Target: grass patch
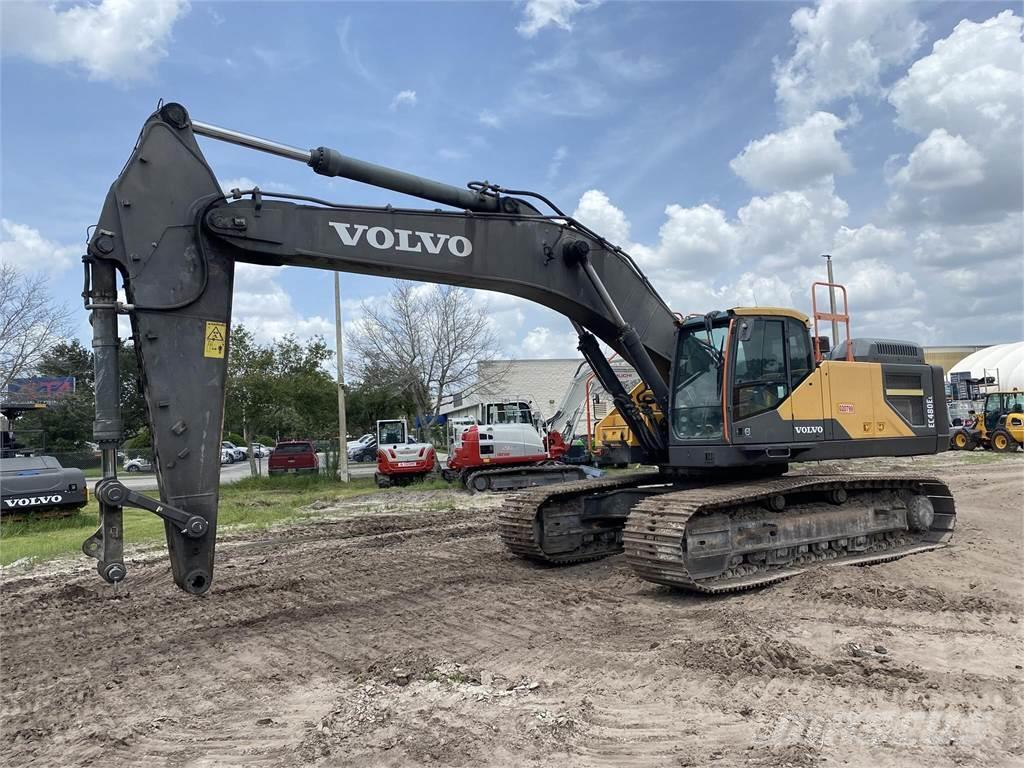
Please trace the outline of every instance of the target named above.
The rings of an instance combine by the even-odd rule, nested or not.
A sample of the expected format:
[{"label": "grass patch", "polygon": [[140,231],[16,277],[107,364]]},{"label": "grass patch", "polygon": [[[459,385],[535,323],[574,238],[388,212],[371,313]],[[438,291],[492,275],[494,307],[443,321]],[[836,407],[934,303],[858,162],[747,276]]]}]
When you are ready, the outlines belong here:
[{"label": "grass patch", "polygon": [[[277,523],[300,520],[320,515],[317,510],[305,509],[315,502],[332,502],[369,493],[400,494],[410,491],[450,489],[454,486],[440,480],[380,491],[376,488],[372,478],[356,478],[344,484],[319,476],[282,476],[278,477],[252,477],[221,487],[218,517],[218,531],[246,528],[264,528]],[[15,522],[0,522],[0,564],[5,565],[26,558],[38,562],[79,553],[83,541],[96,531],[99,506],[94,502],[74,516],[52,519],[33,519]],[[124,527],[127,544],[154,544],[165,540],[164,523],[160,518],[146,511],[124,508]]]}]

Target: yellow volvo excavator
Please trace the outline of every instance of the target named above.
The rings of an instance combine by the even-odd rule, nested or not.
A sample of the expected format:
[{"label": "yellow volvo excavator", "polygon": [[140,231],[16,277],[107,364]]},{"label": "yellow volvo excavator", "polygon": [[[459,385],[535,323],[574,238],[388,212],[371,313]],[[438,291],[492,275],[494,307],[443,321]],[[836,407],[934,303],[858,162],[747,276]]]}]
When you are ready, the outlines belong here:
[{"label": "yellow volvo excavator", "polygon": [[[736,308],[683,319],[671,311],[630,256],[539,194],[474,181],[463,189],[355,159],[325,147],[303,150],[194,120],[180,104],[170,103],[150,115],[127,164],[111,186],[86,254],[86,308],[92,312],[96,374],[95,440],[102,446],[104,475],[94,490],[100,504],[100,527],[82,546],[109,583],[124,579],[122,507],[131,504],[164,518],[174,581],[185,591],[202,594],[212,585],[228,331],[235,263],[293,265],[438,282],[506,292],[547,306],[569,318],[579,337],[579,348],[636,440],[643,461],[658,471],[593,481],[540,485],[507,497],[499,516],[504,546],[520,556],[551,563],[571,563],[623,552],[640,578],[697,591],[720,592],[769,583],[816,564],[876,562],[943,545],[956,522],[954,503],[947,486],[935,477],[898,474],[786,474],[792,462],[859,457],[932,454],[948,448],[946,411],[934,405],[943,392],[942,369],[926,364],[916,344],[878,340],[849,340],[833,359],[818,360],[805,315],[790,309]],[[253,188],[224,195],[200,148],[197,136],[226,141],[307,164],[319,175],[352,179],[448,206],[444,209],[375,208]],[[130,316],[154,445],[160,500],[129,490],[116,477],[116,449],[122,437],[117,386],[117,313]],[[650,395],[632,399],[600,350],[600,338],[635,369]],[[127,301],[118,302],[117,277],[121,276]]]}]

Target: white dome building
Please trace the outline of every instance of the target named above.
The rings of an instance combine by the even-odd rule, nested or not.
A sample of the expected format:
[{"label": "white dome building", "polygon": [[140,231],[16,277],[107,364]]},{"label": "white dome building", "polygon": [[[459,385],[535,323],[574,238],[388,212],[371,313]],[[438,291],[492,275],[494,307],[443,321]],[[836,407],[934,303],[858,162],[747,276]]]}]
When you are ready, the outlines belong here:
[{"label": "white dome building", "polygon": [[987,387],[981,387],[980,392],[993,391],[1004,391],[1009,391],[1015,388],[1024,391],[1024,341],[991,346],[972,353],[950,368],[950,377],[951,382],[963,377],[964,372],[970,374],[965,378],[978,379],[988,376],[995,378],[996,383]]}]

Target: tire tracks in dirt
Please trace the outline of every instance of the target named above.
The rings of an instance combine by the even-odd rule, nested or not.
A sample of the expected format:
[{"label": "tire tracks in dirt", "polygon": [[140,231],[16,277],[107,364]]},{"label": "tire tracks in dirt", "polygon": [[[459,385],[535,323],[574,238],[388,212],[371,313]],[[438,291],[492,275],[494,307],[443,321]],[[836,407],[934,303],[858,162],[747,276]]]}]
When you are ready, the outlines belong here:
[{"label": "tire tracks in dirt", "polygon": [[1019,551],[1021,477],[999,479],[990,494],[978,479],[996,475],[991,466],[960,465],[944,456],[941,470],[955,486],[964,526],[952,548],[875,566],[817,571],[757,592],[707,599],[636,580],[621,557],[560,569],[527,564],[502,552],[487,500],[455,493],[395,494],[384,503],[363,500],[320,511],[331,520],[230,538],[221,544],[216,589],[199,600],[175,591],[162,560],[136,564],[128,589],[114,599],[91,572],[5,580],[2,658],[3,762],[12,765],[282,766],[320,764],[513,766],[816,765],[1001,766],[1022,758],[1019,570],[1006,572]]}]

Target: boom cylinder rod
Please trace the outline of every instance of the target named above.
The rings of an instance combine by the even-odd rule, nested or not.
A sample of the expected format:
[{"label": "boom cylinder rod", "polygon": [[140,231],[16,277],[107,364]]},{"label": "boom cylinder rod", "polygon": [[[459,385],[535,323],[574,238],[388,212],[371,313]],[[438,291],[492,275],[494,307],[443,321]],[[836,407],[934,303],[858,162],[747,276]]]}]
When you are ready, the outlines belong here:
[{"label": "boom cylinder rod", "polygon": [[330,177],[341,177],[458,208],[480,212],[498,212],[500,207],[499,197],[459,187],[347,156],[331,148],[321,147],[310,150],[304,150],[258,137],[191,119],[192,130],[196,134],[298,161],[310,166],[318,174]]},{"label": "boom cylinder rod", "polygon": [[312,156],[312,151],[304,150],[239,132],[194,120],[190,120],[193,132],[203,136],[276,155],[309,164]]},{"label": "boom cylinder rod", "polygon": [[626,322],[588,257],[582,261],[581,265],[619,329],[621,341],[626,348],[635,369],[650,389],[657,401],[663,413],[667,413],[668,387],[634,328]]},{"label": "boom cylinder rod", "polygon": [[626,390],[602,352],[595,337],[582,326],[574,321],[573,326],[578,335],[579,343],[578,348],[590,366],[599,382],[611,396],[621,415],[648,456],[649,461],[659,461],[664,451],[664,443],[643,419],[632,398]]}]

